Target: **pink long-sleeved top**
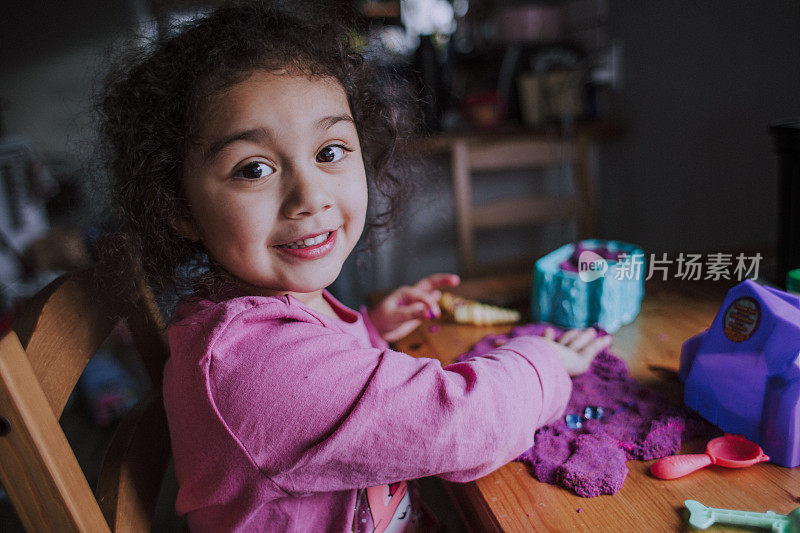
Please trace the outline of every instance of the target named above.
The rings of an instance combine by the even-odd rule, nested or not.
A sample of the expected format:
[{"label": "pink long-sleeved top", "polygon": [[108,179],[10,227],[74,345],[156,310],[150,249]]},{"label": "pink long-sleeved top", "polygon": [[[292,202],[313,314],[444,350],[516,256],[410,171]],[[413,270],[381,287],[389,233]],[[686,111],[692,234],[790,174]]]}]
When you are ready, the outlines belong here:
[{"label": "pink long-sleeved top", "polygon": [[270,297],[248,296],[229,288],[221,298],[183,300],[168,328],[171,356],[165,367],[163,389],[179,489],[176,512],[187,515],[192,531],[389,531],[404,519],[408,502],[403,481],[433,475],[459,482],[477,479],[518,456],[532,445],[535,429],[562,416],[572,384],[548,342],[536,337],[519,337],[481,357],[443,367],[436,359],[417,358],[390,349],[371,326],[365,312],[357,313],[324,293],[338,317],[318,313],[290,296]]}]

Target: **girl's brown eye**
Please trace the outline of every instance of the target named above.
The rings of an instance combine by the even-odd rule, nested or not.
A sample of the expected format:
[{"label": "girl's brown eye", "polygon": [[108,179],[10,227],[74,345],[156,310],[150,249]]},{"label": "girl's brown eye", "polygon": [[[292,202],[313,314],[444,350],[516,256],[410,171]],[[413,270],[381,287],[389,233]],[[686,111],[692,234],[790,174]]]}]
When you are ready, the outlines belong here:
[{"label": "girl's brown eye", "polygon": [[256,161],[245,165],[238,170],[234,176],[246,180],[256,180],[268,176],[274,172],[274,169],[265,163]]},{"label": "girl's brown eye", "polygon": [[352,151],[342,146],[338,145],[328,145],[321,149],[318,153],[316,157],[317,161],[323,163],[329,163],[337,161],[341,159],[344,155],[344,151]]}]

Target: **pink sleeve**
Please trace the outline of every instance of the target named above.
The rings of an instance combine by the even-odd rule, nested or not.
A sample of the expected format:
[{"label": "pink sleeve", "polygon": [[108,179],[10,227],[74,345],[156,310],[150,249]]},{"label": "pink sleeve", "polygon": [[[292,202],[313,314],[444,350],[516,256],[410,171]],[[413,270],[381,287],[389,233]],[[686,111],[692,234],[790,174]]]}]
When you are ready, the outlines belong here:
[{"label": "pink sleeve", "polygon": [[367,330],[369,335],[370,341],[373,347],[384,349],[388,348],[389,346],[388,342],[384,340],[371,321],[368,313],[368,309],[365,305],[360,308],[360,314]]},{"label": "pink sleeve", "polygon": [[209,392],[224,423],[263,472],[291,494],[352,489],[435,475],[459,482],[478,478],[512,460],[532,445],[535,429],[562,416],[572,385],[557,357],[542,338],[519,337],[485,355],[442,368],[438,360],[413,357],[393,350],[360,347],[354,338],[314,323],[251,315],[228,327],[225,335],[215,343],[209,374]]}]

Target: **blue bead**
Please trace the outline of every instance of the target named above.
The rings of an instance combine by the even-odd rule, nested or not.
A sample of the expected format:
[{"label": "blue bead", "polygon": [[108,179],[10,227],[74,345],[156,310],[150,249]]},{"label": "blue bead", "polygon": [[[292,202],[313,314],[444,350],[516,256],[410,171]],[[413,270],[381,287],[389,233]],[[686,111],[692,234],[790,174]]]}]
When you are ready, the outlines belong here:
[{"label": "blue bead", "polygon": [[603,408],[599,406],[587,406],[584,411],[584,418],[588,419],[592,419],[599,420],[603,418],[604,412]]},{"label": "blue bead", "polygon": [[581,416],[574,414],[566,415],[565,420],[567,427],[571,429],[579,429],[582,427]]}]

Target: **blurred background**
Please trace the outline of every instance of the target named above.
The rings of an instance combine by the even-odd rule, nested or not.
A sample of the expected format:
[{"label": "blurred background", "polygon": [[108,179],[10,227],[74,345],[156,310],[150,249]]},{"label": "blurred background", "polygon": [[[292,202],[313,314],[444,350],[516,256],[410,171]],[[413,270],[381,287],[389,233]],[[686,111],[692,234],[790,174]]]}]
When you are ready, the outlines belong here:
[{"label": "blurred background", "polygon": [[[612,238],[637,243],[648,253],[761,252],[774,260],[778,243],[778,160],[768,128],[771,121],[800,115],[800,5],[796,2],[637,2],[605,0],[538,2],[472,0],[432,0],[384,1],[338,0],[330,3],[337,13],[358,20],[355,43],[387,73],[407,78],[418,90],[426,130],[420,132],[420,156],[428,165],[415,179],[418,190],[398,229],[348,265],[336,287],[346,303],[356,304],[370,291],[389,288],[435,271],[492,274],[494,264],[525,270],[541,255],[578,237]],[[201,14],[215,3],[171,0],[21,2],[5,1],[0,19],[0,121],[2,169],[0,173],[0,289],[4,306],[36,289],[44,277],[85,260],[85,245],[98,237],[103,202],[89,178],[94,146],[92,99],[116,39],[132,31],[150,39],[168,33],[169,25]],[[563,155],[536,168],[468,172],[470,198],[459,212],[453,174],[454,146],[460,138],[473,148],[499,139],[511,144],[522,138],[550,141],[550,151]],[[458,223],[484,202],[524,197],[579,198],[578,209],[522,220],[495,219],[473,230]],[[471,252],[480,268],[471,268],[459,252],[460,232],[472,234]],[[579,162],[591,168],[588,187],[575,173]],[[589,146],[573,157],[581,131]],[[517,210],[540,204],[517,204]]]},{"label": "blurred background", "polygon": [[[349,260],[332,291],[349,305],[360,305],[372,291],[388,289],[438,271],[453,271],[468,277],[529,270],[537,257],[578,238],[591,237],[635,242],[648,254],[715,253],[763,255],[762,268],[778,279],[787,266],[778,260],[800,242],[797,185],[794,199],[780,181],[779,158],[768,126],[775,121],[800,117],[800,6],[797,1],[681,1],[571,0],[543,2],[472,0],[413,0],[391,1],[331,0],[332,13],[357,20],[352,41],[387,75],[405,78],[416,90],[422,122],[416,145],[424,170],[414,177],[417,191],[397,228],[364,253]],[[171,25],[204,14],[215,2],[140,0],[81,0],[50,2],[6,0],[0,10],[0,301],[2,332],[11,327],[15,306],[54,277],[89,262],[92,244],[103,234],[103,197],[91,178],[94,156],[93,99],[112,49],[120,37],[134,31],[147,40],[168,36]],[[781,217],[793,220],[794,230],[779,232],[779,205],[786,205]]]}]

